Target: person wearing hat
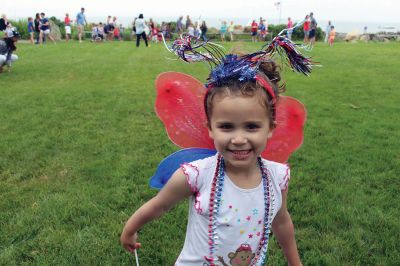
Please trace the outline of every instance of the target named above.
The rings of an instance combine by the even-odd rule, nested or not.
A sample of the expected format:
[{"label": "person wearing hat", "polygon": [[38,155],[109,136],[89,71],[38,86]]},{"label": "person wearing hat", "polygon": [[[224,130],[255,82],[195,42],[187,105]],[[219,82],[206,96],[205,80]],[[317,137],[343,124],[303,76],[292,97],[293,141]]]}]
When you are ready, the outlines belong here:
[{"label": "person wearing hat", "polygon": [[12,71],[11,70],[11,63],[18,60],[18,56],[12,53],[16,51],[16,49],[17,49],[15,45],[18,40],[19,40],[20,36],[20,35],[17,31],[13,30],[13,31],[8,32],[6,36],[1,40],[0,41],[0,74],[4,70],[3,68],[6,64],[8,68],[8,72]]}]

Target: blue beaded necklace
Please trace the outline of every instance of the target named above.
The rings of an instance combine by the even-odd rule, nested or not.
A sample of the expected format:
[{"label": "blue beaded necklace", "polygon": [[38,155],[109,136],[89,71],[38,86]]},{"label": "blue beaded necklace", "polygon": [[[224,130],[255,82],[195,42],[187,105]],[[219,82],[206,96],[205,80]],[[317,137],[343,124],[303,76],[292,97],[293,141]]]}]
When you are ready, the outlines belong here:
[{"label": "blue beaded necklace", "polygon": [[[215,266],[214,262],[218,260],[214,257],[216,249],[215,239],[218,239],[217,230],[217,218],[220,210],[225,174],[225,165],[223,157],[219,154],[218,154],[216,170],[215,171],[211,189],[209,205],[209,218],[208,233],[209,255],[205,258],[210,264],[210,266]],[[274,207],[274,195],[270,178],[267,170],[262,161],[261,157],[259,157],[258,162],[262,175],[262,179],[264,191],[264,215],[263,234],[258,245],[255,256],[250,264],[251,265],[263,265],[267,258],[268,242]]]}]

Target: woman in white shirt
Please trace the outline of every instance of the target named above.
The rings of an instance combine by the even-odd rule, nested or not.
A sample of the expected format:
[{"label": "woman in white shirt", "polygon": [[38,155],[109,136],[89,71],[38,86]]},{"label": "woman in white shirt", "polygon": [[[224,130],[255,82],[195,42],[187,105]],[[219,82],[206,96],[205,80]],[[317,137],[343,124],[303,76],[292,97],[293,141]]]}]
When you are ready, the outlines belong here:
[{"label": "woman in white shirt", "polygon": [[136,34],[136,47],[139,47],[140,41],[141,36],[144,40],[146,45],[146,47],[148,47],[148,43],[147,38],[145,31],[146,26],[145,23],[143,16],[143,14],[140,14],[138,18],[135,22]]}]

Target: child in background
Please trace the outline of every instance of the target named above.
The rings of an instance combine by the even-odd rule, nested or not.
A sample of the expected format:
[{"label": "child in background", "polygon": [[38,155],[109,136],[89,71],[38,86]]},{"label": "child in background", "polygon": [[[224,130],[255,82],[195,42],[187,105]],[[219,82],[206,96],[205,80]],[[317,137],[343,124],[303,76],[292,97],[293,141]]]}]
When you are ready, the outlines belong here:
[{"label": "child in background", "polygon": [[66,42],[68,42],[71,38],[71,26],[72,20],[70,18],[68,13],[66,13],[64,21],[65,27],[65,34]]},{"label": "child in background", "polygon": [[30,41],[32,45],[36,44],[34,42],[34,33],[35,31],[33,19],[34,18],[30,17],[28,19],[28,32],[30,37]]},{"label": "child in background", "polygon": [[187,28],[187,34],[191,36],[195,36],[195,29],[192,23],[190,23]]},{"label": "child in background", "polygon": [[290,17],[288,17],[287,28],[288,29],[287,33],[287,37],[290,41],[291,40],[293,31],[292,26],[293,28],[293,23]]},{"label": "child in background", "polygon": [[227,22],[225,21],[223,21],[220,28],[221,41],[225,41],[225,37],[227,29]]},{"label": "child in background", "polygon": [[335,34],[334,26],[331,26],[331,29],[329,33],[329,44],[331,48],[333,45],[336,33]]},{"label": "child in background", "polygon": [[231,21],[229,26],[228,27],[228,32],[230,36],[230,41],[233,41],[234,39],[233,35],[234,31],[234,23],[235,22]]},{"label": "child in background", "polygon": [[104,39],[104,26],[102,22],[99,22],[99,23],[97,27],[97,33],[98,37],[102,42]]},{"label": "child in background", "polygon": [[92,34],[91,38],[92,36],[91,41],[93,41],[91,42],[96,41],[97,35],[98,33],[97,32],[98,28],[97,30],[97,25],[93,23],[92,26],[92,32],[91,36]]},{"label": "child in background", "polygon": [[121,243],[130,252],[141,246],[137,241],[137,231],[146,224],[159,217],[185,198],[190,198],[190,208],[185,243],[175,265],[264,265],[268,245],[269,231],[271,227],[290,265],[301,265],[294,234],[294,227],[286,206],[290,171],[287,165],[260,158],[276,125],[276,104],[279,98],[280,82],[279,67],[269,58],[250,55],[242,56],[228,55],[210,74],[204,101],[208,132],[217,151],[216,155],[189,163],[182,164],[159,193],[136,211],[127,222],[121,235]]},{"label": "child in background", "polygon": [[304,24],[303,25],[304,39],[304,43],[308,44],[309,42],[310,22],[311,24],[309,16],[310,15],[306,15]]},{"label": "child in background", "polygon": [[119,26],[119,39],[120,41],[124,40],[124,37],[125,29],[121,23]]},{"label": "child in background", "polygon": [[258,25],[259,33],[259,39],[262,43],[264,41],[267,34],[267,25],[265,20],[260,19],[259,26]]},{"label": "child in background", "polygon": [[251,25],[251,30],[252,42],[256,42],[257,40],[257,35],[258,25],[254,19]]},{"label": "child in background", "polygon": [[158,43],[158,34],[159,30],[156,23],[153,23],[153,27],[152,25],[151,30],[152,41],[156,43]]},{"label": "child in background", "polygon": [[116,25],[113,32],[114,38],[114,40],[121,40],[120,37],[120,28],[117,26]]}]

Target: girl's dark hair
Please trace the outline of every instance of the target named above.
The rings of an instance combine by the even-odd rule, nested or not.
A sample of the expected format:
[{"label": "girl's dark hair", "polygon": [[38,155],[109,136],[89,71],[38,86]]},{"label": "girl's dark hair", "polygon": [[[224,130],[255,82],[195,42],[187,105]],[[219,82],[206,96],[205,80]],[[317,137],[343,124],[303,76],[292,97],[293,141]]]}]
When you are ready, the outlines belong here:
[{"label": "girl's dark hair", "polygon": [[143,14],[139,14],[139,18],[141,19],[145,18],[143,16]]},{"label": "girl's dark hair", "polygon": [[[236,79],[232,79],[221,86],[209,88],[205,98],[204,104],[208,125],[210,128],[213,108],[213,100],[216,95],[239,95],[247,97],[257,97],[262,105],[265,106],[270,123],[270,128],[275,128],[275,104],[271,96],[267,92],[265,88],[257,81],[253,81],[241,82]],[[278,66],[271,60],[267,60],[260,64],[257,75],[263,78],[270,84],[274,91],[276,97],[275,102],[279,99],[279,93],[285,92],[285,84],[279,85],[281,79]]]}]

